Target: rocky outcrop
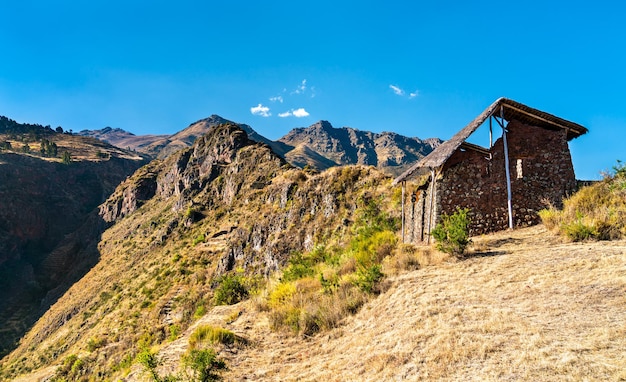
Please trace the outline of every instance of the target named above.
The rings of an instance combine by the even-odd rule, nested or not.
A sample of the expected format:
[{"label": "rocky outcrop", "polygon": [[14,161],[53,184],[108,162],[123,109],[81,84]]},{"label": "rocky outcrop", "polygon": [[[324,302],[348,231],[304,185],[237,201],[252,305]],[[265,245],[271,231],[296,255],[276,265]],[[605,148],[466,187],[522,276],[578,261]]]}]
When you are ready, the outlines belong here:
[{"label": "rocky outcrop", "polygon": [[99,207],[99,214],[105,222],[110,223],[123,217],[133,212],[156,194],[156,175],[155,170],[158,162],[152,162],[140,169],[121,183],[113,194],[108,198],[106,202]]}]

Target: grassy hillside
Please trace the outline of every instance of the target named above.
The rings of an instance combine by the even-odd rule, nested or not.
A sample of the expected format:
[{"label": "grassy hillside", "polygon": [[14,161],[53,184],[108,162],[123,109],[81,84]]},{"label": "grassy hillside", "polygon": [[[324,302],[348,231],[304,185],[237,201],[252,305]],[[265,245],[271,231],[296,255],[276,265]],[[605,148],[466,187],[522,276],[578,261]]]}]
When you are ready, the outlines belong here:
[{"label": "grassy hillside", "polygon": [[2,360],[0,376],[14,380],[101,381],[189,380],[213,373],[231,381],[247,380],[306,381],[329,380],[545,380],[618,380],[626,378],[623,369],[626,339],[626,241],[569,243],[540,226],[474,238],[470,253],[461,259],[448,257],[430,248],[398,244],[399,191],[390,187],[391,179],[372,167],[350,166],[314,173],[292,168],[265,145],[250,141],[243,131],[232,125],[221,125],[185,150],[144,167],[121,184],[100,210],[104,220],[112,223],[99,242],[100,262],[41,317],[16,350]]},{"label": "grassy hillside", "polygon": [[[123,183],[107,202],[110,206],[125,205],[126,196],[142,183],[156,179],[156,195],[119,220],[103,234],[99,246],[100,262],[77,283],[39,320],[14,352],[3,360],[3,373],[8,377],[53,365],[62,365],[66,360],[79,359],[82,364],[78,380],[100,380],[124,376],[143,349],[157,347],[175,339],[215,303],[215,295],[225,280],[224,275],[245,275],[246,288],[253,294],[274,271],[287,264],[292,254],[308,252],[318,244],[326,243],[340,249],[349,243],[353,225],[362,218],[360,210],[380,200],[379,210],[399,213],[390,206],[394,199],[388,196],[391,179],[374,169],[359,166],[333,169],[321,174],[314,174],[292,168],[271,152],[267,146],[246,140],[244,132],[226,125],[198,141],[191,149],[172,156],[163,162],[154,162]],[[343,281],[343,290],[359,291],[357,278]],[[349,277],[357,271],[350,266],[342,275]],[[339,256],[337,266],[354,260]]]},{"label": "grassy hillside", "polygon": [[[229,368],[223,375],[224,380],[308,381],[457,380],[528,380],[539,381],[562,380],[616,381],[626,379],[626,354],[626,241],[583,243],[564,243],[540,226],[474,238],[473,254],[462,260],[442,259],[431,253],[430,263],[421,255],[422,269],[395,274],[397,262],[387,262],[383,271],[389,275],[386,291],[368,303],[353,317],[346,318],[341,327],[310,337],[295,337],[271,330],[271,319],[267,313],[259,310],[257,301],[248,301],[235,305],[214,308],[187,330],[180,338],[161,347],[158,353],[163,362],[159,370],[163,375],[177,371],[181,355],[189,348],[189,336],[203,325],[223,327],[246,339],[249,344],[216,345]],[[145,371],[136,364],[127,380],[145,380]]]},{"label": "grassy hillside", "polygon": [[552,207],[540,212],[540,216],[548,228],[574,241],[593,240],[612,240],[626,237],[626,165],[618,161],[611,172],[607,173],[602,181],[586,186],[564,201],[564,205],[562,211]]}]

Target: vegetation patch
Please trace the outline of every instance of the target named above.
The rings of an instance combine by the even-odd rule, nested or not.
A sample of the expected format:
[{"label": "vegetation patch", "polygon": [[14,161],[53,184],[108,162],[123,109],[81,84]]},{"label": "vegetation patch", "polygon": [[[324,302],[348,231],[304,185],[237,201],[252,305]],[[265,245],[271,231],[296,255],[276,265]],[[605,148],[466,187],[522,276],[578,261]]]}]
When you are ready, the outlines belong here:
[{"label": "vegetation patch", "polygon": [[[357,201],[356,218],[347,241],[342,242],[331,237],[332,245],[317,244],[311,251],[293,253],[278,283],[268,292],[267,299],[271,324],[274,329],[286,328],[294,333],[309,336],[317,332],[337,327],[342,318],[357,311],[367,300],[369,296],[380,292],[379,284],[384,276],[382,269],[382,261],[394,253],[397,245],[397,221],[384,212],[384,199],[375,199],[364,193]],[[350,172],[342,172],[342,184],[355,181]]]},{"label": "vegetation patch", "polygon": [[214,293],[214,301],[216,305],[233,305],[245,299],[249,296],[249,291],[246,282],[246,277],[239,273],[234,274],[226,274],[217,279],[218,285]]},{"label": "vegetation patch", "polygon": [[470,221],[468,215],[470,209],[457,207],[457,211],[450,215],[442,214],[440,221],[433,230],[432,234],[436,241],[436,248],[446,253],[458,256],[463,254],[471,241],[469,237],[469,229]]},{"label": "vegetation patch", "polygon": [[213,345],[218,344],[227,345],[240,344],[245,343],[245,339],[237,335],[231,331],[220,327],[216,327],[208,325],[201,325],[193,332],[189,338],[189,344],[191,348],[195,348],[206,347],[206,345]]},{"label": "vegetation patch", "polygon": [[573,241],[598,240],[614,240],[626,237],[626,165],[619,161],[612,171],[605,175],[602,181],[584,187],[570,197],[564,200],[563,207],[560,211],[552,206],[539,212],[540,217],[547,228]]}]

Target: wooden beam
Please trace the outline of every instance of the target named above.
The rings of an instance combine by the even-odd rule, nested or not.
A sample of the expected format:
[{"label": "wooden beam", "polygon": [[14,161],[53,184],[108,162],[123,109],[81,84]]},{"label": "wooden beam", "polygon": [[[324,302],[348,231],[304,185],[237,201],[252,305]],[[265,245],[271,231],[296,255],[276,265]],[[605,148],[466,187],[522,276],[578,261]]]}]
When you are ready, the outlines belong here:
[{"label": "wooden beam", "polygon": [[[567,131],[572,128],[568,127],[554,121],[552,121],[534,114],[518,108],[508,104],[503,104],[504,107],[511,109],[535,119],[539,120],[552,125],[559,127]],[[576,129],[571,129],[574,131],[579,134],[580,134],[584,133],[580,131],[576,131]]]},{"label": "wooden beam", "polygon": [[406,182],[402,180],[402,242],[404,245],[405,241],[405,190]]}]

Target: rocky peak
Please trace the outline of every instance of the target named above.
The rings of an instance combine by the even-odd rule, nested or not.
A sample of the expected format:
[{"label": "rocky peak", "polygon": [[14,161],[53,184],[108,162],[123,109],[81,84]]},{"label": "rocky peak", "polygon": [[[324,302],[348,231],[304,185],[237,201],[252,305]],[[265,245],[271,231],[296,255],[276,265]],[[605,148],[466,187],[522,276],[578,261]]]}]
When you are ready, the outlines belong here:
[{"label": "rocky peak", "polygon": [[[207,134],[197,139],[193,146],[175,153],[162,162],[154,162],[142,168],[120,185],[116,191],[100,208],[100,214],[106,222],[113,222],[133,212],[154,197],[165,199],[175,197],[174,210],[180,210],[188,207],[194,195],[204,190],[207,185],[227,171],[230,177],[238,173],[252,172],[251,166],[262,166],[262,162],[273,162],[273,167],[279,167],[285,164],[284,160],[272,152],[268,146],[249,139],[247,134],[237,125],[228,123],[213,127]],[[227,202],[241,188],[244,177],[233,179],[218,191],[217,197]],[[248,155],[260,157],[255,161],[241,162],[240,156],[251,146],[258,147]]]}]

